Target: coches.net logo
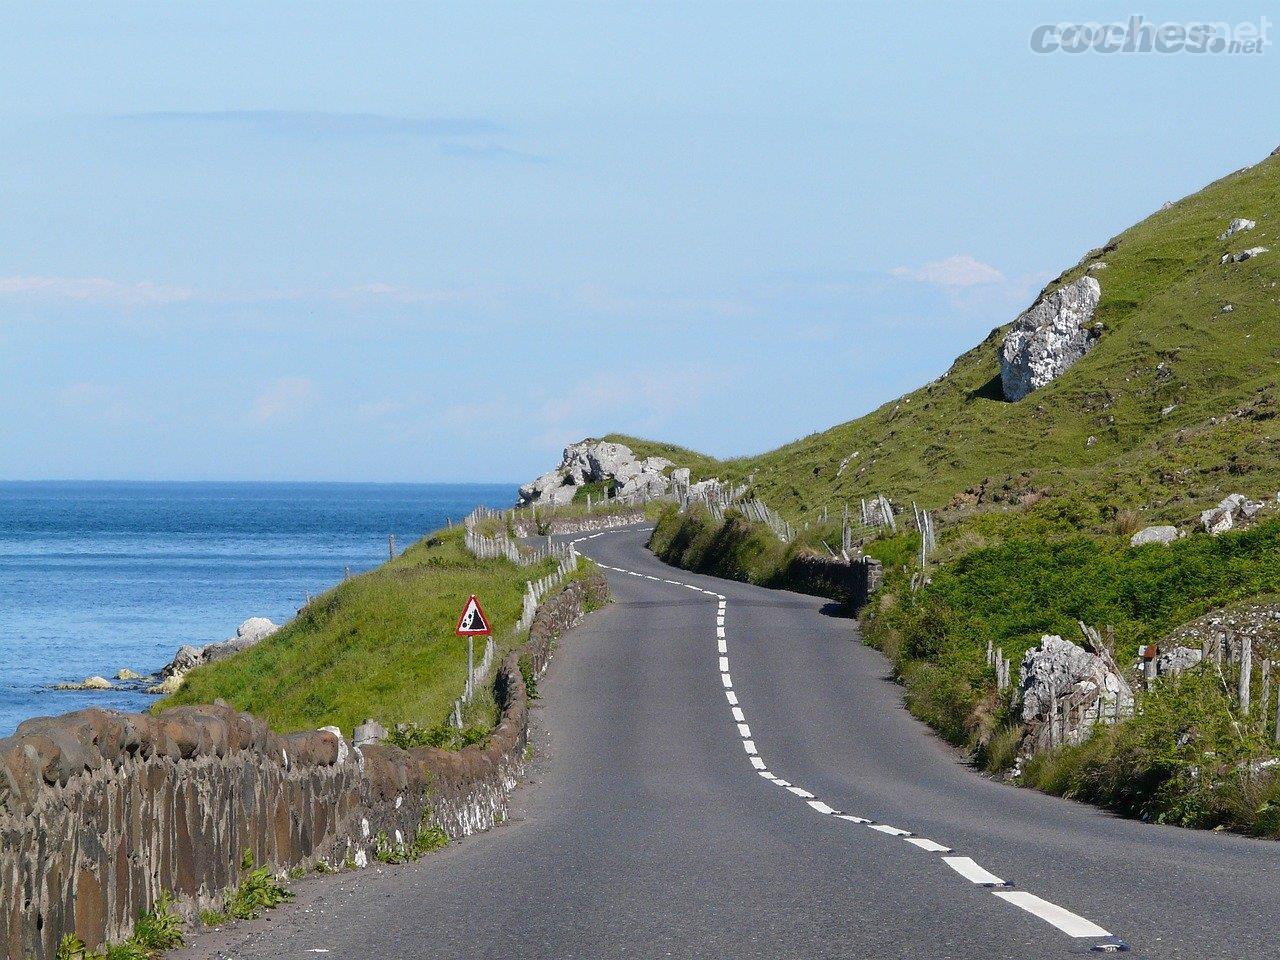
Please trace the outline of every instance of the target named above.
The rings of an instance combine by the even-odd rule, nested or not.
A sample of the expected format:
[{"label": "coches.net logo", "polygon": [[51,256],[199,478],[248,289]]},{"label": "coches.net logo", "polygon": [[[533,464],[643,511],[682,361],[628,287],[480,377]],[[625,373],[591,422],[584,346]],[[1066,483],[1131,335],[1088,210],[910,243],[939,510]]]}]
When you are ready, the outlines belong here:
[{"label": "coches.net logo", "polygon": [[1191,21],[1155,23],[1138,14],[1125,21],[1042,24],[1035,28],[1030,37],[1031,50],[1038,54],[1091,52],[1102,54],[1128,53],[1189,54],[1261,54],[1271,43],[1272,21],[1263,15],[1257,22],[1245,21],[1233,24],[1224,21],[1210,22]]}]

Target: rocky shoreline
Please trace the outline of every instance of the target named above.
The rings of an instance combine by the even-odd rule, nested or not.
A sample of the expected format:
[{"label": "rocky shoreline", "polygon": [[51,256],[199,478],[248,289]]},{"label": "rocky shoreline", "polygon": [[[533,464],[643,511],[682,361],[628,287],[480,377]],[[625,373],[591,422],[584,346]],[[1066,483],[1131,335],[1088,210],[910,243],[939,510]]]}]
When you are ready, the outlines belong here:
[{"label": "rocky shoreline", "polygon": [[198,666],[220,660],[256,645],[280,629],[280,625],[265,617],[250,617],[239,625],[234,636],[199,647],[185,643],[178,649],[173,659],[158,671],[147,674],[140,674],[128,668],[122,668],[115,675],[114,681],[99,675],[87,677],[83,681],[57,683],[52,689],[59,691],[129,691],[161,696],[176,692],[186,675]]}]

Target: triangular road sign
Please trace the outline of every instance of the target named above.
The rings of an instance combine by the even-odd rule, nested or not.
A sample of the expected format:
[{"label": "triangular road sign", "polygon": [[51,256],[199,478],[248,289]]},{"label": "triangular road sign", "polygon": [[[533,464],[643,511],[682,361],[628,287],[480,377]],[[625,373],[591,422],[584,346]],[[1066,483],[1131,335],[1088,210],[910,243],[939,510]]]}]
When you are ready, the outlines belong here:
[{"label": "triangular road sign", "polygon": [[475,595],[471,595],[468,600],[457,625],[456,633],[461,636],[489,635],[491,631],[490,624]]}]

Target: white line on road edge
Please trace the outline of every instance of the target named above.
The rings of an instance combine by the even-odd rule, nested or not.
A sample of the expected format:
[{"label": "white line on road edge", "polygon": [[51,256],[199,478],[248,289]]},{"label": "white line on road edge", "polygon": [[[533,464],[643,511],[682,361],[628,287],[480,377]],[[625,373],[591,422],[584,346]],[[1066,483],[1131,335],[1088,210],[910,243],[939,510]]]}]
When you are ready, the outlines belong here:
[{"label": "white line on road edge", "polygon": [[[929,839],[914,836],[908,831],[859,816],[838,811],[803,788],[793,785],[770,771],[752,739],[728,670],[727,649],[724,624],[727,601],[725,595],[687,583],[654,577],[599,563],[602,568],[676,586],[681,586],[717,598],[717,624],[716,635],[722,683],[749,760],[761,777],[805,800],[810,808],[822,815],[865,826],[880,833],[902,839],[918,848],[931,853],[951,853],[952,849]],[[1106,940],[1109,946],[1127,947],[1102,927],[1058,905],[1025,891],[1010,889],[1012,885],[965,856],[946,856],[941,859],[950,868],[975,885],[986,887],[997,897],[1048,923],[1072,938]],[[613,531],[603,532],[571,542],[576,543]]]}]

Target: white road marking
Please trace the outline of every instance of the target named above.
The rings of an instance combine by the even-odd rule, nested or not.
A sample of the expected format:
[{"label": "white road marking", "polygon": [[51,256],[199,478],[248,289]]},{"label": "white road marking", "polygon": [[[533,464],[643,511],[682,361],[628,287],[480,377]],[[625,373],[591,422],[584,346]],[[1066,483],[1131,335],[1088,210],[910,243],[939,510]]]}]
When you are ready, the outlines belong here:
[{"label": "white road marking", "polygon": [[907,837],[905,841],[929,852],[946,853],[951,852],[951,848],[949,848],[929,839],[921,837]]},{"label": "white road marking", "polygon": [[1012,891],[998,890],[993,892],[996,897],[1011,903],[1052,925],[1072,938],[1101,938],[1110,936],[1109,932],[1094,923],[1055,904],[1025,891]]},{"label": "white road marking", "polygon": [[910,835],[910,831],[903,830],[899,828],[884,824],[874,824],[869,828],[892,836],[901,837],[905,837]]},{"label": "white road marking", "polygon": [[[912,836],[909,831],[838,811],[803,788],[791,784],[770,771],[755,745],[728,672],[727,646],[724,627],[727,597],[688,583],[641,574],[600,563],[602,568],[690,589],[717,598],[717,643],[722,683],[749,760],[761,777],[806,800],[809,806],[816,811],[848,822],[867,826],[885,834],[902,838],[918,848],[931,853],[950,853],[952,849],[927,838]],[[1100,926],[1058,905],[1027,892],[1008,889],[992,889],[993,894],[1048,923],[1072,938],[1107,938],[1112,935]],[[1004,880],[977,864],[971,857],[948,856],[941,858],[950,868],[974,884],[991,887],[1009,887]],[[609,531],[603,531],[572,542],[595,538]]]},{"label": "white road marking", "polygon": [[971,858],[963,856],[942,857],[946,864],[966,879],[975,884],[1001,886],[1005,883],[1003,879],[991,873],[979,865]]}]

